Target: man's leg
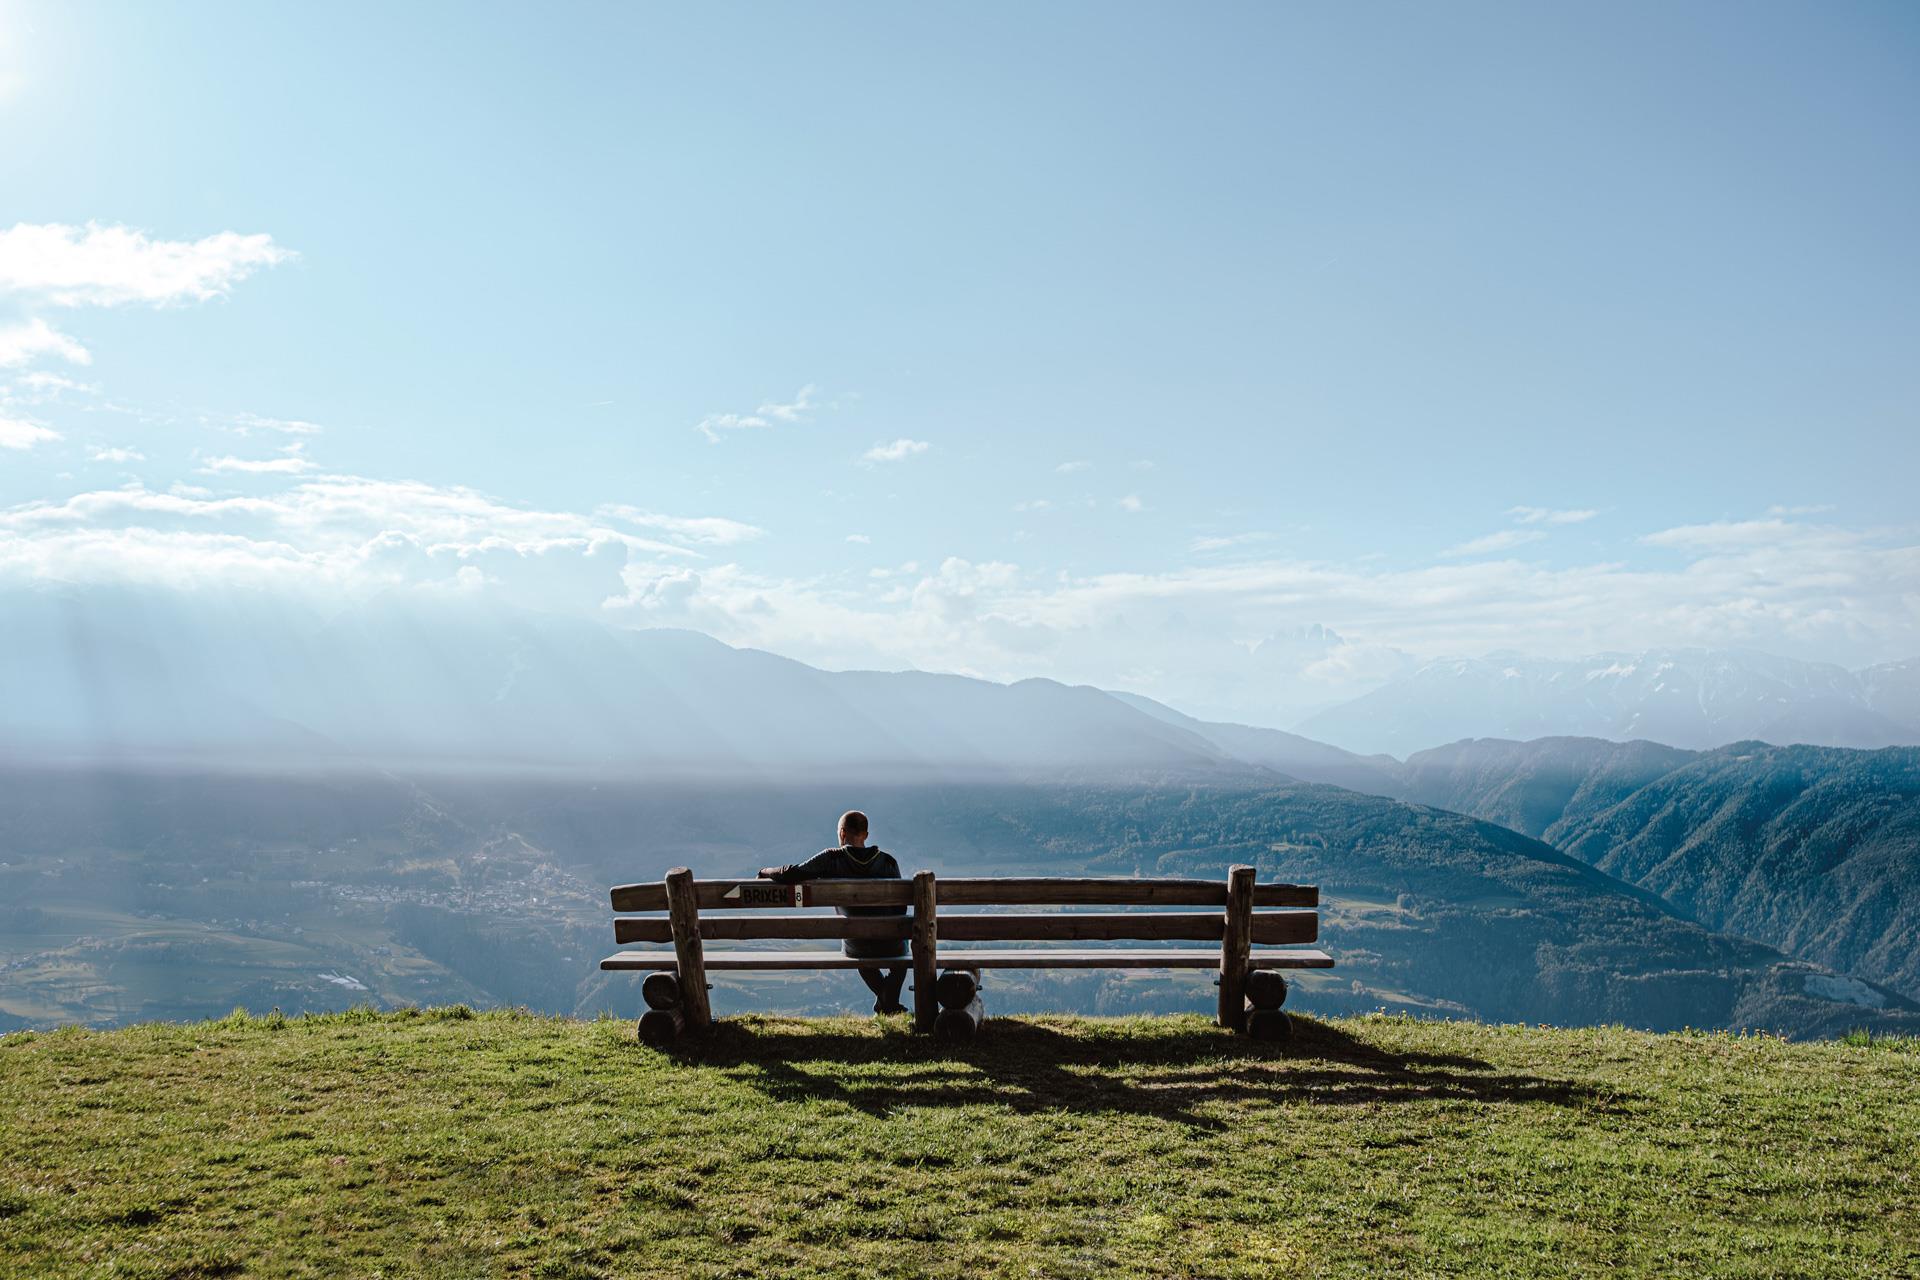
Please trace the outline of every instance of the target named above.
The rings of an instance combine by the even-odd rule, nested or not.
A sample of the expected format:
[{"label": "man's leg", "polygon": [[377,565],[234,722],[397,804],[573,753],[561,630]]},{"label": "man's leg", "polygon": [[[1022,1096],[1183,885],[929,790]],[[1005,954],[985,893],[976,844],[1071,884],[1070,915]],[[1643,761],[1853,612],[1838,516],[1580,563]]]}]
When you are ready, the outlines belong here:
[{"label": "man's leg", "polygon": [[874,1008],[876,1013],[894,1013],[904,1011],[899,999],[906,973],[905,969],[884,970],[864,967],[857,971],[863,981],[876,996],[876,1002]]}]

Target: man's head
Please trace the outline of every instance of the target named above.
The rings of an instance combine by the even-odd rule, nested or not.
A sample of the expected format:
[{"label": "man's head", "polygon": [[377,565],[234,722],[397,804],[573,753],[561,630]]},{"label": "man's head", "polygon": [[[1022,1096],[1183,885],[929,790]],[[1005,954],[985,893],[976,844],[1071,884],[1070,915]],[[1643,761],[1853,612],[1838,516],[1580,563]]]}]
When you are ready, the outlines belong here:
[{"label": "man's head", "polygon": [[867,839],[869,828],[868,819],[862,811],[850,810],[843,814],[839,820],[838,837],[842,846],[863,847]]}]

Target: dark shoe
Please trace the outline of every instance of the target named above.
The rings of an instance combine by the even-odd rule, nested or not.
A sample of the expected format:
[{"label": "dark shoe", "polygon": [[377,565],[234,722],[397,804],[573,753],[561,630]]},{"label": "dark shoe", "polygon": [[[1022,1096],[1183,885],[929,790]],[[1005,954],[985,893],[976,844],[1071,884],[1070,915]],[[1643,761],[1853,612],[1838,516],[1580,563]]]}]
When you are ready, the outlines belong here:
[{"label": "dark shoe", "polygon": [[875,1002],[874,1011],[876,1016],[899,1014],[905,1014],[908,1010],[902,1003],[895,1002]]}]

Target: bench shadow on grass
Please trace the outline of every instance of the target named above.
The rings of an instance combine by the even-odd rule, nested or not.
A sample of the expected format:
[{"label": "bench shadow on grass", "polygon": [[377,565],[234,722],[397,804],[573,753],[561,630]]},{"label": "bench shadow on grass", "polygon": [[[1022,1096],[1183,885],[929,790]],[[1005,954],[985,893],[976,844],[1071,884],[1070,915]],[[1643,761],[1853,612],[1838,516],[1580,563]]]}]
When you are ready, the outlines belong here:
[{"label": "bench shadow on grass", "polygon": [[721,1020],[708,1034],[682,1043],[673,1056],[689,1063],[725,1069],[778,1101],[832,1100],[878,1116],[907,1106],[1001,1105],[1023,1112],[1146,1113],[1202,1129],[1224,1126],[1194,1109],[1211,1102],[1302,1101],[1334,1106],[1443,1100],[1560,1106],[1592,1112],[1616,1112],[1626,1096],[1613,1090],[1507,1070],[1469,1056],[1389,1051],[1335,1026],[1295,1016],[1293,1037],[1287,1045],[1262,1045],[1211,1027],[1131,1039],[1071,1036],[1035,1021],[990,1020],[975,1043],[954,1047],[902,1031],[878,1037],[858,1031],[783,1022]]}]

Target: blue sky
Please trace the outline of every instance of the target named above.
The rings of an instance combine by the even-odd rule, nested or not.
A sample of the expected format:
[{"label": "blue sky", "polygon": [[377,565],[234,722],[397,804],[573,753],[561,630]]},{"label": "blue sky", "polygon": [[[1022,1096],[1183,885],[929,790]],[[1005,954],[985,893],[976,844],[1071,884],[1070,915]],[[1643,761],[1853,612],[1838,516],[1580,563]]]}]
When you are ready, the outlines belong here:
[{"label": "blue sky", "polygon": [[1265,680],[1274,717],[1355,691],[1419,658],[1510,648],[1553,655],[1667,644],[1743,645],[1855,665],[1920,654],[1920,359],[1920,15],[1910,5],[1308,6],[297,6],[44,3],[0,2],[0,245],[0,575],[10,582],[140,580],[188,590],[463,590],[633,625],[687,625],[820,663],[1046,675],[1177,695]]}]

